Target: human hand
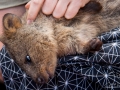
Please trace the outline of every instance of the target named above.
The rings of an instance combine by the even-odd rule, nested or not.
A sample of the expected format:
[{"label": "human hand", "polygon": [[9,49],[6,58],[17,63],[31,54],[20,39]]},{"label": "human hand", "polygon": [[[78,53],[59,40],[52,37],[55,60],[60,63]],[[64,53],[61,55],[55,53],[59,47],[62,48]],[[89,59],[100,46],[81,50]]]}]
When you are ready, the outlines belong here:
[{"label": "human hand", "polygon": [[48,15],[52,14],[55,18],[59,18],[65,16],[66,19],[70,19],[74,17],[76,15],[80,8],[85,6],[85,4],[86,4],[91,0],[33,0],[29,1],[25,6],[27,10],[28,8],[28,15],[27,17],[28,23],[32,22],[36,18],[39,11],[42,10],[43,13],[47,15]]}]

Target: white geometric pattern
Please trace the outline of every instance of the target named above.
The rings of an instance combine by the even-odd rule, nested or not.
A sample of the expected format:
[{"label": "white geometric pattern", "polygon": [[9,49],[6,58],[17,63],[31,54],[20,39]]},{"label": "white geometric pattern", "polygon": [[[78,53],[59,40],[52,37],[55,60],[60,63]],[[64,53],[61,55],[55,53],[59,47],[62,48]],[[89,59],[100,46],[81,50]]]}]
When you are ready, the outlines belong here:
[{"label": "white geometric pattern", "polygon": [[57,69],[54,78],[49,80],[50,81],[46,84],[38,85],[23,71],[20,68],[14,61],[15,60],[11,59],[4,47],[3,48],[0,53],[0,66],[2,70],[3,75],[6,87],[7,90],[105,90],[103,89],[109,90],[113,90],[120,89],[120,29],[119,27],[114,29],[109,32],[105,33],[98,37],[98,38],[104,43],[101,50],[97,52],[93,53],[89,53],[85,55],[71,55],[59,58],[59,61]]}]

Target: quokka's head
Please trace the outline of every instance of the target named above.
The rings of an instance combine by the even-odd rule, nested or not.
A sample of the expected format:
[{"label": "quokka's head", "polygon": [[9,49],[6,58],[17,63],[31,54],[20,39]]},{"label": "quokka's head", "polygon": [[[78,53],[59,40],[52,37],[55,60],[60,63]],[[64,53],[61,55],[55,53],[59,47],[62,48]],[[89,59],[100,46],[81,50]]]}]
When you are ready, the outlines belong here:
[{"label": "quokka's head", "polygon": [[[40,82],[46,82],[48,78],[47,79],[44,75],[42,76],[40,71],[41,67],[41,63],[42,61],[45,57],[44,58],[42,54],[41,56],[42,51],[43,51],[40,45],[40,39],[38,38],[39,34],[38,30],[36,30],[36,28],[31,26],[31,28],[29,28],[29,25],[23,25],[21,19],[15,15],[8,13],[9,14],[5,14],[3,18],[3,23],[4,29],[3,34],[0,38],[0,39],[4,44],[8,51],[10,55],[21,68],[30,76],[31,76],[34,81],[42,83]],[[28,30],[29,29],[31,30]]]}]

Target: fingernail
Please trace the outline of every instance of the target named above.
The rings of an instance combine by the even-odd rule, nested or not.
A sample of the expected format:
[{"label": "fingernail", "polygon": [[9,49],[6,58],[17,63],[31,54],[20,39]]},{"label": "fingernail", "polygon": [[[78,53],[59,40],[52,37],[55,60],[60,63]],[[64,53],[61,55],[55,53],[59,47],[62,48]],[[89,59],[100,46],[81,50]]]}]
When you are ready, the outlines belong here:
[{"label": "fingernail", "polygon": [[72,14],[66,13],[65,16],[66,19],[72,19],[74,16]]},{"label": "fingernail", "polygon": [[27,20],[27,23],[28,25],[32,23],[34,21],[32,20]]},{"label": "fingernail", "polygon": [[71,19],[72,18],[68,15],[65,15],[66,20],[67,19]]}]

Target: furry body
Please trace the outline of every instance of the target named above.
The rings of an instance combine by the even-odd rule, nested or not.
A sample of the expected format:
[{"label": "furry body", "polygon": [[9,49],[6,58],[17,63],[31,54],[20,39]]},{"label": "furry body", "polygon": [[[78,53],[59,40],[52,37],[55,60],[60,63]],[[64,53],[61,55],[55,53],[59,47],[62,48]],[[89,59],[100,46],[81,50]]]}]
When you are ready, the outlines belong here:
[{"label": "furry body", "polygon": [[[102,33],[110,30],[115,27],[119,26],[120,22],[120,1],[118,0],[94,0],[97,1],[102,5],[102,9],[100,13],[92,14],[88,11],[86,11],[83,9],[80,10],[76,17],[70,20],[67,20],[63,18],[59,19],[59,20],[54,18],[51,16],[47,16],[40,13],[37,18],[35,22],[34,22],[30,25],[26,25],[26,14],[20,19],[13,15],[12,14],[4,16],[3,23],[5,28],[3,36],[2,35],[1,40],[5,45],[11,56],[27,74],[31,76],[35,81],[40,82],[47,82],[49,78],[49,77],[53,77],[57,63],[57,56],[61,56],[69,54],[81,53],[85,53],[89,51],[95,51],[99,49],[102,44],[96,37]],[[26,62],[26,56],[30,56],[31,60],[30,62]]]}]

